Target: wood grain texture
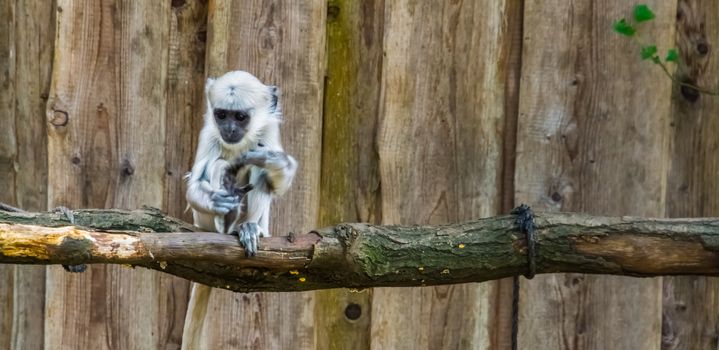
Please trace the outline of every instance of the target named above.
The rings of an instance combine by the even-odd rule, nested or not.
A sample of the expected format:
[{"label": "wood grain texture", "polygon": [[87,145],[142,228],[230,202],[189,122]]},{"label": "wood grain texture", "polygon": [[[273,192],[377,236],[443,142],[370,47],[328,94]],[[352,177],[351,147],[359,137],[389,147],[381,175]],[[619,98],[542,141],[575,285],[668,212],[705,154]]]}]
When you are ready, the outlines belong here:
[{"label": "wood grain texture", "polygon": [[[511,39],[507,16],[517,15],[519,2],[505,1],[467,2],[433,2],[392,1],[386,2],[379,133],[377,137],[382,188],[382,223],[440,223],[491,215],[500,210],[501,175],[505,109],[505,90]],[[498,347],[492,335],[499,305],[495,305],[500,284],[485,283],[480,285],[460,285],[429,288],[375,289],[372,302],[372,347],[405,349],[474,348]]]},{"label": "wood grain texture", "polygon": [[203,123],[205,64],[207,33],[207,2],[203,0],[173,2],[170,21],[169,56],[167,76],[165,144],[165,174],[164,205],[168,215],[192,222],[191,212],[186,210],[184,175],[192,165],[199,131]]},{"label": "wood grain texture", "polygon": [[[38,2],[16,1],[15,29],[16,71],[15,87],[16,109],[15,116],[16,120],[15,129],[17,145],[15,192],[15,203],[18,207],[28,210],[45,210],[47,206],[47,146],[45,108],[50,85],[55,35],[55,1]],[[14,271],[13,349],[35,349],[43,347],[43,338],[37,335],[44,332],[45,268],[25,266],[16,266]]]},{"label": "wood grain texture", "polygon": [[[694,94],[675,86],[672,102],[672,149],[667,198],[667,217],[681,217],[719,216],[719,179],[717,175],[719,168],[719,156],[716,151],[719,146],[719,118],[719,100],[712,96]],[[702,277],[664,277],[664,294],[662,332],[662,349],[716,349],[719,336],[719,321],[716,316],[719,312],[719,279]],[[677,77],[683,81],[690,81],[701,86],[716,89],[719,85],[719,62],[715,56],[716,44],[719,40],[719,5],[716,1],[680,0],[677,5],[676,44],[680,51],[680,62],[677,69]]]},{"label": "wood grain texture", "polygon": [[[81,2],[64,0],[57,3],[57,39],[50,97],[47,109],[48,124],[49,206],[135,208],[145,205],[161,207],[163,203],[165,176],[165,149],[157,145],[157,140],[165,140],[165,129],[168,53],[169,37],[171,11],[169,2],[126,3],[121,1]],[[118,267],[93,266],[82,274],[67,274],[60,268],[49,268],[47,279],[45,348],[67,348],[90,349],[127,348],[136,349],[178,348],[174,322],[165,322],[168,313],[175,305],[172,281],[152,272]]]},{"label": "wood grain texture", "polygon": [[[0,82],[2,89],[0,93],[0,122],[2,126],[0,130],[0,186],[4,189],[14,189],[16,174],[15,165],[17,154],[17,138],[15,133],[16,93],[15,89],[16,83],[16,54],[15,17],[16,5],[14,1],[4,1],[0,6],[0,18],[4,19],[0,25],[0,30],[3,34],[0,37]],[[15,190],[0,192],[0,201],[7,203],[16,203]]]},{"label": "wood grain texture", "polygon": [[[516,202],[528,203],[538,209],[588,212],[593,214],[655,216],[664,214],[667,165],[671,83],[658,68],[639,59],[636,44],[611,31],[612,22],[619,18],[631,16],[631,4],[618,1],[559,1],[525,2],[524,39],[515,184]],[[659,349],[661,339],[661,279],[640,280],[617,277],[604,277],[573,274],[559,274],[550,276],[538,276],[532,281],[522,280],[518,348],[585,349]],[[646,1],[656,14],[656,19],[643,27],[664,53],[673,44],[676,1]]]},{"label": "wood grain texture", "polygon": [[14,279],[12,265],[4,265],[0,267],[0,346],[4,349],[11,349],[12,340],[13,312],[13,293]]},{"label": "wood grain texture", "polygon": [[[30,210],[45,210],[47,203],[47,182],[45,108],[52,66],[54,31],[54,2],[5,1],[0,7],[0,16],[3,20],[0,30],[3,34],[0,40],[0,65],[4,71],[0,75],[0,126],[0,185],[4,190],[0,196],[0,201]],[[36,335],[43,333],[44,320],[45,268],[34,266],[5,266],[0,269],[6,283],[0,289],[0,304],[10,309],[0,308],[0,348],[10,349],[37,349],[43,347],[43,338]]]},{"label": "wood grain texture", "polygon": [[[300,162],[297,175],[291,189],[273,203],[270,231],[274,235],[284,235],[291,231],[299,232],[315,226],[318,216],[320,160],[322,119],[322,100],[325,54],[325,27],[326,3],[322,1],[258,1],[237,2],[226,0],[209,2],[207,76],[218,76],[229,70],[243,69],[251,73],[267,84],[277,85],[282,91],[284,122],[281,127],[282,140],[286,150]],[[197,329],[197,336],[189,340],[186,332],[183,340],[204,349],[261,348],[307,349],[315,346],[313,322],[314,293],[270,294],[259,293],[241,294],[212,289],[206,311],[187,321],[186,329]]]},{"label": "wood grain texture", "polygon": [[[373,1],[357,1],[333,0],[328,2],[327,35],[327,75],[325,80],[324,101],[319,226],[353,221],[379,223],[380,217],[380,190],[378,157],[375,146],[378,115],[385,1],[381,0]],[[345,289],[318,291],[316,297],[315,322],[317,349],[366,349],[370,348],[371,300],[372,290],[352,291]]]},{"label": "wood grain texture", "polygon": [[[0,2],[0,18],[7,19],[0,22],[0,72],[0,125],[3,125],[0,129],[0,188],[14,189],[15,179],[14,163],[17,152],[15,133],[15,98],[14,81],[15,73],[14,24],[13,19],[15,11],[15,3],[11,1]],[[10,349],[12,343],[14,267],[9,265],[1,265],[0,273],[0,348]],[[0,201],[8,203],[15,203],[15,191],[0,191]]]},{"label": "wood grain texture", "polygon": [[[208,3],[202,0],[172,1],[169,38],[169,52],[167,70],[166,115],[165,120],[165,182],[163,207],[169,215],[191,221],[191,211],[186,210],[185,192],[186,188],[183,177],[192,165],[198,134],[203,122],[204,98],[205,59],[206,51]],[[169,338],[168,343],[176,348],[182,344],[183,328],[190,296],[190,285],[189,281],[162,275],[163,289],[168,290],[167,301],[160,304],[160,314],[164,316]]]}]

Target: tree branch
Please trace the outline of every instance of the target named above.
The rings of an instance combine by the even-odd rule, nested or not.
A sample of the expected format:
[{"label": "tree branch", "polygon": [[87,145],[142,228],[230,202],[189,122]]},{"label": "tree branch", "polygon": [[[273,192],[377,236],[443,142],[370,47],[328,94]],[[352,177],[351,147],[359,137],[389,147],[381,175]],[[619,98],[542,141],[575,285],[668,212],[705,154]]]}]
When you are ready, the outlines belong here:
[{"label": "tree branch", "polygon": [[[55,264],[106,263],[131,265],[153,269],[212,286],[238,291],[294,291],[330,288],[362,288],[382,286],[413,286],[478,282],[522,274],[527,271],[526,236],[517,229],[512,216],[502,216],[461,223],[435,226],[379,226],[359,223],[338,225],[302,234],[261,239],[257,257],[246,258],[235,237],[215,233],[195,232],[195,227],[153,209],[135,210],[80,210],[74,212],[75,225],[71,225],[61,213],[0,212],[0,263],[27,264]],[[537,245],[537,273],[568,272],[646,276],[685,274],[719,276],[719,219],[660,219],[597,217],[573,213],[536,213],[535,218]]]}]

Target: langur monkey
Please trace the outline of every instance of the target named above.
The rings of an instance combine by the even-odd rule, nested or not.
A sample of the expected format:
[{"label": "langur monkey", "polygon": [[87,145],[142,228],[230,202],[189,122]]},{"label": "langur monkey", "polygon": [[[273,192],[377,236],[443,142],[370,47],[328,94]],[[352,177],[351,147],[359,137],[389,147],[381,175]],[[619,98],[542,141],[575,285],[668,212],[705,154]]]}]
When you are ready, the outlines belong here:
[{"label": "langur monkey", "polygon": [[231,71],[216,79],[208,79],[205,88],[207,109],[199,139],[194,165],[187,177],[188,186],[186,198],[193,212],[194,224],[203,229],[238,235],[240,244],[245,248],[247,256],[255,256],[259,237],[269,236],[269,216],[272,197],[284,193],[291,185],[297,166],[295,159],[284,152],[280,140],[279,126],[282,118],[277,87],[265,85],[252,75],[243,71]]},{"label": "langur monkey", "polygon": [[[188,183],[186,198],[193,212],[194,225],[202,229],[237,235],[248,256],[256,255],[259,236],[269,236],[270,205],[273,196],[282,194],[290,187],[297,168],[296,160],[284,152],[280,140],[279,126],[282,119],[278,87],[265,85],[252,75],[243,71],[231,71],[216,79],[208,79],[205,88],[207,109],[204,118],[204,125],[200,133],[194,165],[186,178]],[[193,285],[183,333],[182,349],[198,349],[204,321],[212,288],[198,284]]]}]

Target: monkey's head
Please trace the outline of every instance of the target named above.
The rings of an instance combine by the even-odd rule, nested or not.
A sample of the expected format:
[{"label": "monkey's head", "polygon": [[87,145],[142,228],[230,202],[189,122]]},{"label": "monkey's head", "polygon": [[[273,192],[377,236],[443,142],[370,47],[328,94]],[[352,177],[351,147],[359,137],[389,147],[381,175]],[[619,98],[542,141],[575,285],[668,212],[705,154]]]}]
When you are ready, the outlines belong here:
[{"label": "monkey's head", "polygon": [[208,79],[205,88],[208,110],[205,123],[210,123],[215,126],[223,142],[228,145],[237,145],[244,140],[254,140],[259,132],[270,123],[279,121],[278,94],[278,87],[265,85],[254,76],[244,71],[231,71],[215,79]]}]

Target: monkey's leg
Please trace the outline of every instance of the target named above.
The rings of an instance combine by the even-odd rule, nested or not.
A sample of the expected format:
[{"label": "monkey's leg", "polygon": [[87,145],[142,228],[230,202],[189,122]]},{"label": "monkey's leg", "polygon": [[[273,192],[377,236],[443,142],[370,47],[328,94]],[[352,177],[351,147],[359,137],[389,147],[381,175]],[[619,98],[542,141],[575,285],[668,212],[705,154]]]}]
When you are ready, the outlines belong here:
[{"label": "monkey's leg", "polygon": [[240,244],[245,248],[247,256],[255,256],[257,251],[257,245],[259,238],[269,236],[268,226],[269,220],[269,213],[272,197],[268,183],[266,171],[259,168],[253,168],[250,175],[250,183],[254,189],[247,194],[247,211],[245,221],[239,227],[238,233]]}]

